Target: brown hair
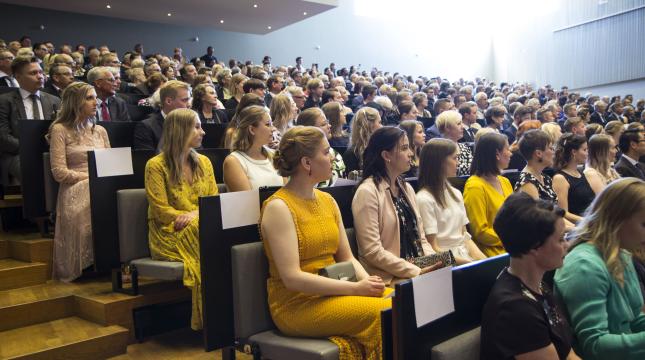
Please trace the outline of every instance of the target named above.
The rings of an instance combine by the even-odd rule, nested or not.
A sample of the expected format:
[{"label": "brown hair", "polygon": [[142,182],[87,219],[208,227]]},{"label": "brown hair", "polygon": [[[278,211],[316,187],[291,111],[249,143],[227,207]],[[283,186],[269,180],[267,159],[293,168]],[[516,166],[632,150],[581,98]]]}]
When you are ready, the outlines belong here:
[{"label": "brown hair", "polygon": [[[169,113],[164,121],[163,126],[161,152],[170,174],[170,179],[173,184],[180,184],[183,171],[183,158],[187,146],[192,136],[195,125],[195,121],[198,120],[198,115],[194,110],[181,108],[173,110]],[[189,163],[195,179],[204,175],[204,172],[200,165],[199,157],[194,149],[189,149]]]},{"label": "brown hair", "polygon": [[[418,182],[419,189],[425,189],[429,191],[442,209],[446,208],[445,190],[450,188],[450,184],[448,183],[446,174],[444,173],[443,168],[446,159],[457,151],[457,145],[452,140],[441,138],[434,138],[429,141],[422,147],[420,158]],[[458,200],[451,190],[449,193],[453,200]]]}]

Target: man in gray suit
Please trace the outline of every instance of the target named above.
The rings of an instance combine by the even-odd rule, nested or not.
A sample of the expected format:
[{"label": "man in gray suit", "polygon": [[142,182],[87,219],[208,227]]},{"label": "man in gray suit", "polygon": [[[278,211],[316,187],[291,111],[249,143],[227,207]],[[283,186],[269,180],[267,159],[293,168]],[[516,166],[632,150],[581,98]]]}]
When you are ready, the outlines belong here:
[{"label": "man in gray suit", "polygon": [[100,66],[90,69],[87,75],[87,82],[95,88],[97,95],[97,108],[96,119],[99,121],[131,121],[130,116],[127,109],[127,105],[125,101],[119,97],[115,96],[117,88],[116,81],[111,69],[107,67]]},{"label": "man in gray suit", "polygon": [[44,84],[44,73],[35,57],[17,57],[12,63],[12,71],[20,88],[0,96],[0,166],[2,170],[2,183],[6,184],[10,183],[10,176],[15,181],[19,182],[21,178],[19,156],[19,137],[18,120],[51,120],[55,118],[57,111],[60,107],[60,98],[40,91]]}]

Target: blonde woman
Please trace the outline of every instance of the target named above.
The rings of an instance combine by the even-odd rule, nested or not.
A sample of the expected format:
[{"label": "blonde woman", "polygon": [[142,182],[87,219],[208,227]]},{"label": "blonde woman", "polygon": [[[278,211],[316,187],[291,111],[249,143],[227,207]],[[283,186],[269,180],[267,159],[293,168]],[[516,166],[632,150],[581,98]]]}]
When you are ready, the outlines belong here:
[{"label": "blonde woman", "polygon": [[544,123],[541,125],[541,129],[549,135],[551,139],[551,143],[553,144],[557,144],[559,140],[562,135],[562,132],[560,126],[556,123],[551,122],[549,123]]},{"label": "blonde woman", "polygon": [[347,147],[349,142],[349,136],[342,127],[346,124],[346,115],[344,106],[338,102],[330,102],[323,105],[322,109],[331,127],[331,136],[329,139],[330,146]]},{"label": "blonde woman", "polygon": [[199,244],[199,219],[198,198],[204,196],[218,195],[218,191],[212,165],[208,158],[197,153],[194,148],[200,147],[204,135],[198,115],[195,111],[188,109],[175,109],[168,114],[163,125],[163,142],[160,154],[152,158],[147,162],[145,170],[145,185],[149,206],[148,213],[149,245],[152,258],[156,260],[179,261],[184,263],[183,284],[192,289],[192,308],[191,327],[196,330],[202,328],[201,279]]},{"label": "blonde woman", "polygon": [[554,278],[556,287],[568,311],[569,321],[576,334],[575,352],[585,359],[645,359],[645,315],[642,311],[643,299],[632,256],[635,251],[641,251],[645,240],[645,182],[635,178],[625,178],[613,182],[602,191],[592,203],[585,217],[572,234],[573,243],[561,269],[557,270]]},{"label": "blonde woman", "polygon": [[352,121],[352,126],[350,145],[343,155],[343,159],[348,173],[354,171],[361,171],[363,167],[362,161],[363,153],[369,141],[369,139],[372,133],[379,128],[382,127],[380,114],[376,109],[369,107],[363,107],[357,111]]},{"label": "blonde woman", "polygon": [[281,93],[273,97],[270,108],[270,114],[273,124],[277,131],[276,135],[276,139],[278,142],[281,137],[288,129],[294,125],[293,123],[298,114],[298,110],[296,104],[290,96],[285,93]]},{"label": "blonde woman", "polygon": [[238,73],[233,75],[232,79],[230,83],[229,90],[232,96],[223,104],[228,111],[227,115],[231,118],[235,114],[235,110],[241,99],[244,94],[243,87],[248,78],[244,74]]},{"label": "blonde woman", "polygon": [[604,187],[614,180],[619,178],[620,176],[614,169],[612,165],[617,153],[616,145],[612,136],[605,134],[598,134],[591,137],[588,142],[588,159],[584,170],[584,174],[588,180],[591,187],[595,194],[600,193]]},{"label": "blonde woman", "polygon": [[267,186],[283,186],[284,180],[277,172],[271,162],[272,153],[267,147],[273,140],[274,129],[269,113],[265,107],[253,105],[242,109],[238,115],[238,126],[234,134],[231,148],[232,152],[225,158],[223,166],[224,182],[229,192],[244,191]]},{"label": "blonde woman", "polygon": [[462,138],[464,132],[462,120],[462,116],[458,111],[450,110],[442,112],[439,116],[438,115],[435,123],[442,137],[451,140],[456,143],[459,149],[458,160],[458,165],[457,176],[465,176],[470,175],[471,164],[473,159],[473,154],[471,148],[465,143],[458,143],[458,140]]},{"label": "blonde woman", "polygon": [[69,85],[62,93],[61,110],[49,129],[48,138],[50,143],[51,165],[52,174],[55,180],[60,183],[57,202],[55,235],[54,240],[52,274],[53,278],[62,281],[71,281],[81,276],[83,270],[93,264],[93,253],[87,156],[87,151],[102,148],[109,148],[110,144],[106,130],[102,127],[93,123],[92,119],[96,111],[96,93],[93,87],[85,83],[76,82]]}]

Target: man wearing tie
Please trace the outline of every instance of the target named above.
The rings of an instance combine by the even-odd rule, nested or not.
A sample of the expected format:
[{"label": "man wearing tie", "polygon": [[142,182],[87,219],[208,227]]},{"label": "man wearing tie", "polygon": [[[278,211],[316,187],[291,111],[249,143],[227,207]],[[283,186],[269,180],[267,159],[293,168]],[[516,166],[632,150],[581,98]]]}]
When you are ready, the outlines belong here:
[{"label": "man wearing tie", "polygon": [[11,68],[20,88],[0,96],[0,166],[2,170],[2,182],[7,185],[12,177],[17,183],[21,179],[19,158],[18,154],[19,148],[19,139],[18,120],[53,120],[60,105],[60,98],[40,91],[44,83],[44,73],[35,57],[17,57],[12,63]]},{"label": "man wearing tie", "polygon": [[18,84],[12,75],[11,64],[15,57],[10,51],[6,50],[4,51],[0,51],[0,87],[10,87],[17,88]]},{"label": "man wearing tie", "polygon": [[478,129],[472,126],[477,123],[477,113],[478,107],[476,103],[471,101],[469,101],[460,105],[458,110],[462,117],[462,123],[464,130],[462,138],[457,142],[470,143],[474,143],[475,137],[477,130]]},{"label": "man wearing tie", "polygon": [[101,66],[92,68],[88,73],[87,78],[88,83],[94,86],[97,94],[97,110],[96,119],[99,121],[130,121],[130,116],[128,112],[126,102],[122,99],[116,96],[116,85],[115,78],[110,68]]},{"label": "man wearing tie", "polygon": [[645,180],[645,165],[639,161],[639,158],[645,155],[645,138],[643,132],[639,129],[635,130],[629,130],[621,134],[619,141],[619,147],[622,153],[621,157],[615,166],[615,170],[623,177],[636,177]]}]

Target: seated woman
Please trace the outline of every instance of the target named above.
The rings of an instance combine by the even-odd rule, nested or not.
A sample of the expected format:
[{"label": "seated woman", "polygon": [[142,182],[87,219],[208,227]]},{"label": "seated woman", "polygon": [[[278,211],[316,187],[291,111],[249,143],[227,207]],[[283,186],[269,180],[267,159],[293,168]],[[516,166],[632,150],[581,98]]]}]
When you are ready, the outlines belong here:
[{"label": "seated woman", "polygon": [[414,120],[403,120],[398,127],[405,131],[408,138],[410,150],[411,150],[413,155],[410,164],[410,170],[403,175],[405,178],[418,176],[419,162],[419,157],[421,149],[425,143],[425,134],[423,125],[420,121]]},{"label": "seated woman", "polygon": [[436,252],[451,250],[458,264],[463,264],[471,261],[487,258],[474,243],[466,228],[469,221],[467,217],[462,194],[448,183],[448,177],[456,177],[458,149],[456,142],[447,139],[435,138],[424,145],[421,151],[421,159],[418,182],[419,190],[416,195],[416,199],[422,219],[427,240]]},{"label": "seated woman", "polygon": [[510,257],[510,265],[498,276],[482,312],[480,359],[509,359],[580,359],[572,349],[573,336],[565,317],[563,308],[557,301],[552,291],[543,280],[544,274],[562,266],[562,259],[566,251],[564,236],[563,210],[555,208],[553,204],[534,199],[525,193],[520,192],[511,195],[501,207],[495,220],[494,227]]},{"label": "seated woman", "polygon": [[372,134],[365,152],[363,178],[355,193],[352,203],[352,211],[360,261],[368,272],[380,276],[388,284],[395,278],[411,278],[434,268],[429,267],[422,269],[406,260],[434,253],[425,236],[423,223],[416,203],[415,194],[411,185],[401,179],[400,175],[409,170],[411,154],[407,137],[404,131],[395,127],[383,127]]},{"label": "seated woman", "polygon": [[[330,126],[323,112],[320,108],[314,107],[305,110],[300,113],[297,118],[297,125],[302,126],[311,126],[319,128],[322,130],[328,140],[331,138]],[[341,155],[332,148],[330,148],[329,153],[332,160],[332,176],[324,181],[319,183],[317,187],[323,187],[332,186],[338,178],[345,178],[346,176],[345,170],[346,168]]]},{"label": "seated woman", "polygon": [[218,98],[214,86],[210,84],[199,84],[193,91],[193,98],[192,109],[198,113],[201,123],[209,123],[222,124],[228,122],[227,114]]},{"label": "seated woman", "polygon": [[485,113],[486,127],[493,129],[496,133],[501,133],[502,128],[504,121],[506,110],[503,106],[492,106],[487,109]]},{"label": "seated woman", "polygon": [[522,155],[519,149],[519,142],[524,134],[525,133],[530,130],[536,129],[540,129],[541,125],[540,121],[536,120],[528,120],[522,122],[519,126],[515,137],[515,141],[510,145],[510,149],[512,154],[511,159],[509,163],[508,169],[511,170],[511,169],[515,170],[520,171],[526,166],[527,162],[525,158]]},{"label": "seated woman", "polygon": [[147,162],[145,170],[145,185],[149,206],[148,214],[149,242],[151,257],[156,260],[179,261],[184,263],[183,284],[192,289],[192,308],[191,327],[196,330],[202,328],[202,311],[201,278],[199,244],[199,218],[198,199],[202,196],[218,195],[218,191],[211,162],[206,156],[200,155],[193,149],[200,147],[204,134],[197,113],[188,109],[175,109],[168,114],[163,125],[163,136],[164,140],[160,154],[152,158]]},{"label": "seated woman", "polygon": [[401,101],[398,105],[398,109],[400,116],[400,122],[411,120],[415,120],[416,122],[419,113],[417,108],[412,101],[406,101]]},{"label": "seated woman", "polygon": [[343,128],[346,123],[346,111],[344,106],[338,102],[330,102],[322,106],[322,109],[331,126],[331,137],[329,140],[330,146],[347,147],[349,142],[349,136]]},{"label": "seated woman", "polygon": [[224,137],[222,147],[231,150],[234,135],[237,128],[239,124],[239,113],[244,109],[252,105],[265,106],[264,99],[256,94],[251,93],[243,95],[237,107],[233,116],[230,120],[227,126]]},{"label": "seated woman", "polygon": [[573,348],[585,359],[645,359],[645,315],[642,311],[643,299],[637,276],[632,259],[632,253],[642,249],[645,236],[645,182],[635,178],[624,178],[613,182],[602,191],[591,204],[589,211],[572,234],[573,242],[562,268],[555,272],[555,285],[565,304],[571,325],[574,330],[577,341]]},{"label": "seated woman", "polygon": [[362,171],[363,167],[363,153],[367,145],[371,135],[375,130],[381,127],[381,118],[378,111],[375,108],[367,107],[360,108],[354,115],[351,125],[351,136],[350,145],[343,155],[343,159],[346,166],[346,170],[348,174],[353,171]]},{"label": "seated woman", "polygon": [[228,192],[251,190],[266,186],[283,186],[284,180],[272,165],[271,161],[272,153],[267,147],[273,140],[273,128],[268,110],[264,107],[253,105],[242,110],[239,114],[239,123],[234,135],[230,154],[224,159],[223,168],[224,181]]},{"label": "seated woman", "polygon": [[290,128],[294,126],[295,120],[298,114],[298,109],[291,96],[284,93],[273,96],[270,108],[270,114],[273,124],[276,129],[275,136],[275,147],[277,148],[279,141],[284,133]]},{"label": "seated woman", "polygon": [[472,167],[472,174],[466,182],[464,192],[464,203],[470,223],[470,229],[475,242],[486,256],[495,256],[505,252],[501,242],[493,227],[493,222],[498,210],[507,197],[514,191],[509,180],[500,174],[508,165],[511,154],[506,136],[498,133],[490,133],[482,136],[477,142]]},{"label": "seated woman", "polygon": [[442,137],[450,140],[456,143],[459,149],[457,176],[465,176],[470,175],[471,164],[473,159],[473,155],[470,146],[465,143],[458,143],[458,140],[463,137],[462,115],[458,112],[453,110],[442,112],[437,118],[435,123]]},{"label": "seated woman", "polygon": [[96,93],[93,87],[85,83],[76,82],[69,85],[62,93],[61,109],[56,119],[51,125],[47,136],[50,143],[51,169],[53,177],[59,184],[56,212],[56,222],[53,249],[52,278],[66,282],[72,281],[81,276],[83,270],[93,264],[93,252],[87,151],[95,149],[109,148],[110,144],[106,130],[92,121],[96,111]]},{"label": "seated woman", "polygon": [[613,161],[615,160],[617,152],[616,145],[612,136],[605,134],[598,134],[591,137],[588,141],[588,156],[587,163],[583,172],[595,194],[599,194],[610,182],[621,177],[613,167]]},{"label": "seated woman", "polygon": [[[261,233],[269,264],[269,277],[267,284],[269,309],[274,322],[281,332],[289,336],[295,336],[328,338],[338,346],[344,359],[380,359],[382,351],[380,314],[381,310],[391,307],[391,300],[384,297],[391,292],[378,276],[370,276],[353,256],[347,238],[339,208],[332,196],[314,188],[317,184],[331,177],[331,165],[330,148],[324,134],[318,129],[310,127],[295,127],[285,133],[273,161],[280,174],[290,179],[287,184],[264,202],[260,223]],[[339,262],[352,262],[358,282],[336,280],[318,275],[319,270]]]},{"label": "seated woman", "polygon": [[584,212],[594,199],[595,195],[585,175],[581,174],[577,166],[582,165],[587,161],[587,139],[583,136],[569,133],[563,135],[557,145],[555,157],[555,168],[557,172],[553,178],[553,188],[557,195],[559,207],[579,217],[583,216]]},{"label": "seated woman", "polygon": [[246,76],[240,73],[236,73],[238,74],[233,75],[228,88],[231,95],[224,103],[227,113],[228,118],[232,118],[234,116],[237,107],[240,102],[244,92],[243,88],[244,84],[248,79]]}]

